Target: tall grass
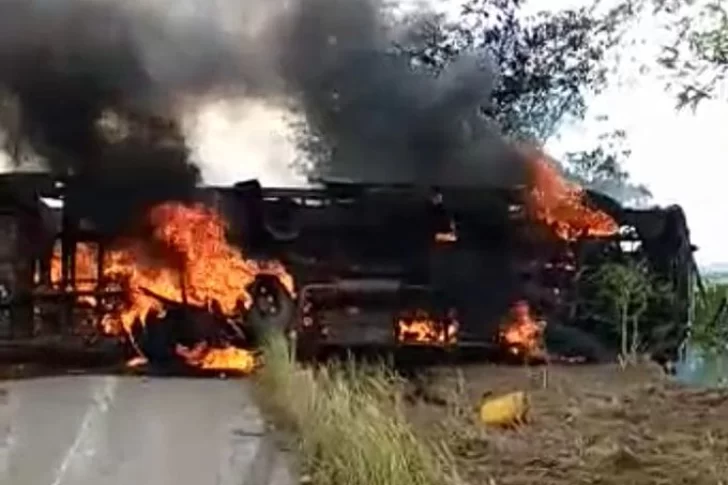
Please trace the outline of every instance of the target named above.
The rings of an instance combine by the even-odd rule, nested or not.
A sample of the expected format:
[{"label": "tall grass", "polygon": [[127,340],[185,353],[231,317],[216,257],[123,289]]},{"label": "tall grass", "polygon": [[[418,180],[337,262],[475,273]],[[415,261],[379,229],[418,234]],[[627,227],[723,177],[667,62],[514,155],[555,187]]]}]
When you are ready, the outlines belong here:
[{"label": "tall grass", "polygon": [[692,333],[692,341],[704,350],[714,352],[725,352],[728,344],[728,329],[725,325],[725,321],[720,319],[716,321],[716,317],[724,298],[728,297],[728,285],[723,283],[706,283],[705,291],[703,295],[697,295]]},{"label": "tall grass", "polygon": [[296,434],[304,467],[316,485],[439,485],[449,482],[445,473],[453,473],[448,455],[416,436],[402,412],[396,376],[382,367],[361,368],[352,362],[337,365],[331,364],[315,368],[302,368],[290,358],[285,340],[280,336],[272,336],[264,347],[264,364],[258,376],[259,394],[264,407],[276,421]]}]

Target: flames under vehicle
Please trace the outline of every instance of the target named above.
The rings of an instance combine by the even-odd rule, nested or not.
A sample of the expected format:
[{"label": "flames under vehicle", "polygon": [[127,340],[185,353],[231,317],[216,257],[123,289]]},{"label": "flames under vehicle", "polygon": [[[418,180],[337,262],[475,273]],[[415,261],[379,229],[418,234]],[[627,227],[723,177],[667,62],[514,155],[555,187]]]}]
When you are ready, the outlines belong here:
[{"label": "flames under vehicle", "polygon": [[[610,216],[617,226],[610,234],[560,234],[553,224],[535,224],[521,188],[426,187],[405,185],[377,185],[328,181],[315,188],[264,188],[254,179],[228,187],[200,187],[197,200],[221,215],[227,223],[227,241],[250,261],[274,261],[286,271],[260,271],[244,282],[251,299],[235,313],[214,303],[186,296],[185,282],[175,297],[141,286],[137,289],[166,309],[141,330],[128,321],[130,338],[121,339],[147,357],[200,363],[204,356],[197,344],[251,346],[268,328],[282,328],[295,338],[300,352],[313,355],[329,347],[425,347],[488,354],[526,355],[531,340],[513,325],[521,319],[535,325],[543,321],[548,349],[566,357],[612,358],[619,348],[616,327],[588,303],[594,290],[587,276],[606,262],[644,259],[658,280],[669,287],[669,298],[651,304],[642,323],[643,349],[661,361],[675,360],[688,334],[696,271],[685,215],[679,206],[646,210],[627,209],[605,195],[585,191],[585,204]],[[103,341],[104,316],[113,310],[128,288],[108,283],[106,255],[115,237],[87,224],[83,217],[83,202],[75,201],[72,179],[64,184],[42,174],[11,174],[0,179],[0,340],[6,351],[16,344],[73,334],[87,342]],[[41,198],[64,199],[62,208],[50,208]],[[95,262],[79,270],[79,258],[93,258]],[[81,246],[94,249],[90,254],[78,251]]]}]

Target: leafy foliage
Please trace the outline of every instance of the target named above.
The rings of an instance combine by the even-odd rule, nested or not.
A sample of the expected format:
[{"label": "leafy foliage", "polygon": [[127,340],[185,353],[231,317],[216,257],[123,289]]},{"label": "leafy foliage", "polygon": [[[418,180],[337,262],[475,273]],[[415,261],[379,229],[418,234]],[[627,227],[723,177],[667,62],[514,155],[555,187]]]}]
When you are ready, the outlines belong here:
[{"label": "leafy foliage", "polygon": [[697,296],[692,332],[692,340],[702,350],[710,352],[725,352],[728,341],[728,316],[724,307],[728,295],[728,284],[713,283],[706,286],[704,293]]},{"label": "leafy foliage", "polygon": [[646,186],[633,183],[628,172],[624,169],[623,160],[627,159],[631,153],[630,149],[625,146],[626,133],[620,129],[600,136],[600,144],[591,150],[567,153],[565,163],[565,170],[568,176],[582,185],[611,196],[623,203],[633,205],[645,205],[652,195]]},{"label": "leafy foliage", "polygon": [[688,107],[695,109],[704,100],[717,97],[724,86],[725,78],[728,71],[728,3],[724,0],[714,0],[695,5],[693,1],[673,2],[667,7],[661,7],[671,16],[670,25],[675,34],[671,42],[664,46],[663,54],[658,61],[670,73],[670,83],[668,87],[677,88],[677,100],[678,108]]},{"label": "leafy foliage", "polygon": [[612,317],[612,321],[616,324],[620,339],[620,351],[623,362],[633,363],[637,361],[642,345],[642,337],[640,329],[640,323],[649,306],[651,300],[660,293],[666,293],[667,289],[654,278],[645,262],[629,260],[623,263],[607,263],[600,267],[592,277],[597,289],[596,298],[605,304]]},{"label": "leafy foliage", "polygon": [[[725,86],[725,78],[728,71],[728,0],[622,0],[621,9],[626,13],[622,19],[621,31],[640,30],[640,20],[650,19],[657,22],[666,39],[660,38],[661,53],[656,60],[667,81],[666,88],[676,94],[677,109],[689,108],[696,109],[702,101],[719,97]],[[650,61],[643,61],[642,70],[649,70]]]},{"label": "leafy foliage", "polygon": [[520,11],[524,2],[520,0],[470,0],[466,4],[457,25],[444,25],[439,18],[423,19],[408,44],[400,45],[400,50],[411,57],[416,64],[437,72],[458,54],[471,49],[485,49],[493,58],[498,77],[492,93],[491,105],[483,108],[484,113],[498,124],[505,134],[517,139],[544,141],[555,134],[562,122],[569,117],[582,118],[586,109],[585,93],[599,91],[605,86],[607,70],[603,61],[609,49],[615,45],[617,18],[613,12],[603,16],[597,16],[592,9],[584,8],[553,12],[542,12],[527,18]]},{"label": "leafy foliage", "polygon": [[[490,105],[482,107],[482,112],[512,139],[544,142],[556,134],[565,121],[584,118],[587,106],[587,97],[604,89],[607,83],[609,53],[618,43],[623,33],[623,23],[635,14],[626,2],[598,16],[594,8],[569,9],[557,12],[543,12],[527,17],[521,13],[524,2],[520,0],[469,0],[455,25],[447,25],[438,17],[421,19],[406,42],[398,46],[400,51],[409,57],[416,66],[429,70],[435,75],[455,57],[472,49],[484,49],[491,55],[498,75],[492,94]],[[624,203],[644,204],[652,197],[648,189],[631,181],[623,162],[631,153],[625,148],[626,134],[620,131],[603,134],[595,148],[585,151],[569,153],[564,161],[566,173],[582,185],[607,194]]]}]

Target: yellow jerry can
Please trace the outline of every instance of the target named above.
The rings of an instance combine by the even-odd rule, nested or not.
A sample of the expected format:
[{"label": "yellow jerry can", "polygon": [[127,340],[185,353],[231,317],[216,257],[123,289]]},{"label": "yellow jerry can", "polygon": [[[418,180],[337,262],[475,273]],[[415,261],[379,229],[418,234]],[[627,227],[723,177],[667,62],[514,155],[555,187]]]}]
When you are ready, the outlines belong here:
[{"label": "yellow jerry can", "polygon": [[480,421],[489,426],[510,427],[514,427],[525,423],[527,418],[529,407],[528,399],[525,392],[519,391],[495,397],[491,397],[485,394],[480,406],[479,413]]}]

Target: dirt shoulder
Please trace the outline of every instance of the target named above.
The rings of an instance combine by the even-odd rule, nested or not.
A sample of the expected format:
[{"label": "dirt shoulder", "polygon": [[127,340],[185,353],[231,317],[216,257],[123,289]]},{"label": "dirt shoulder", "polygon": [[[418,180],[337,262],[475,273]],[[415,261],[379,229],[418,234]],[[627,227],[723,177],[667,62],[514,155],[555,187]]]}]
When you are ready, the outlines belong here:
[{"label": "dirt shoulder", "polygon": [[[426,373],[410,391],[407,408],[408,416],[421,432],[447,442],[456,456],[460,473],[466,483],[494,485],[655,484],[725,484],[728,477],[728,391],[693,389],[669,380],[660,370],[649,366],[624,370],[616,366],[553,366],[546,368],[487,366],[434,369]],[[530,423],[516,430],[486,429],[477,423],[475,410],[484,392],[499,394],[518,390],[527,390],[531,402]]]}]

